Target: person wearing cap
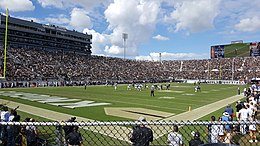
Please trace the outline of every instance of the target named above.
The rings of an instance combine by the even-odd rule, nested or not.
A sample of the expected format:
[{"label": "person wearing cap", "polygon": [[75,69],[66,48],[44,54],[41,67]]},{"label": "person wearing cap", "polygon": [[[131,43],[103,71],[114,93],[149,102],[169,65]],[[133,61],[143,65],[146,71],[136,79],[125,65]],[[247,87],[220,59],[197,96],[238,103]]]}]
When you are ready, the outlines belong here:
[{"label": "person wearing cap", "polygon": [[193,135],[193,140],[192,138],[189,142],[189,146],[199,146],[200,144],[204,144],[204,143],[200,138],[200,133],[199,132],[195,132]]},{"label": "person wearing cap", "polygon": [[[224,112],[222,118],[221,116],[221,121],[226,122],[232,121],[231,117],[228,112]],[[225,131],[229,133],[231,130],[231,128],[229,124],[225,124]]]},{"label": "person wearing cap", "polygon": [[233,119],[234,113],[233,108],[229,105],[231,104],[228,104],[225,109],[224,112],[227,112],[229,115],[231,119],[232,121]]},{"label": "person wearing cap", "polygon": [[[222,135],[221,140],[221,142],[226,143],[230,143],[231,139],[231,131],[233,128],[233,126],[229,124],[226,124],[221,126],[224,126],[224,135]],[[232,121],[232,119],[228,112],[224,112],[222,118],[221,116],[221,121],[226,122]]]},{"label": "person wearing cap", "polygon": [[146,122],[146,120],[143,116],[139,117],[138,121],[142,123],[139,125],[137,125],[133,127],[133,131],[130,137],[130,141],[131,141],[133,146],[149,146],[149,143],[153,141],[153,131],[149,128],[145,126],[142,122]]},{"label": "person wearing cap", "polygon": [[168,138],[167,140],[169,144],[169,146],[183,146],[183,142],[182,135],[178,133],[178,126],[176,125],[173,126],[173,131],[168,134]]}]

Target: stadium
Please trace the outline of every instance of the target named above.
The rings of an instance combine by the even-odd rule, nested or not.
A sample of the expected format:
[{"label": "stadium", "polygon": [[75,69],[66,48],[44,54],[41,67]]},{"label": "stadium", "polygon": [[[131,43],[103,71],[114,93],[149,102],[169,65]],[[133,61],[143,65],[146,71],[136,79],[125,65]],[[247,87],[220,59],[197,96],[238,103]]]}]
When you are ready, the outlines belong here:
[{"label": "stadium", "polygon": [[[1,112],[1,145],[7,145],[17,140],[11,138],[19,135],[26,137],[28,145],[65,145],[68,141],[66,128],[81,133],[81,145],[101,146],[118,145],[133,145],[137,143],[133,138],[133,131],[141,125],[147,127],[153,131],[152,140],[147,141],[145,136],[140,141],[156,146],[169,145],[167,141],[171,138],[168,134],[172,132],[175,124],[179,127],[179,132],[182,136],[181,144],[188,145],[193,136],[193,132],[199,132],[199,138],[207,145],[214,143],[232,145],[259,145],[260,136],[258,131],[259,125],[259,118],[256,114],[260,88],[259,82],[260,68],[258,64],[260,60],[256,44],[248,43],[252,46],[256,46],[254,55],[250,55],[244,44],[223,45],[211,46],[213,56],[209,59],[198,60],[144,61],[92,55],[91,51],[92,35],[78,32],[54,25],[47,25],[1,15],[0,24],[1,64],[0,96]],[[235,111],[242,103],[250,108],[254,113],[251,118],[242,119],[240,111]],[[234,108],[229,116],[232,120],[228,121],[220,120],[226,118],[225,111],[230,107]],[[29,132],[31,127],[37,132],[35,141],[31,141],[28,137],[32,138]],[[13,120],[6,120],[3,114],[9,113]],[[235,48],[241,48],[233,57],[231,52]],[[217,55],[222,51],[226,51],[225,56]],[[219,134],[222,126],[223,134]],[[213,137],[217,131],[217,139]],[[214,121],[211,116],[217,117]],[[256,127],[252,131],[251,127]],[[255,105],[250,107],[251,103]],[[217,130],[213,128],[217,126]]]}]

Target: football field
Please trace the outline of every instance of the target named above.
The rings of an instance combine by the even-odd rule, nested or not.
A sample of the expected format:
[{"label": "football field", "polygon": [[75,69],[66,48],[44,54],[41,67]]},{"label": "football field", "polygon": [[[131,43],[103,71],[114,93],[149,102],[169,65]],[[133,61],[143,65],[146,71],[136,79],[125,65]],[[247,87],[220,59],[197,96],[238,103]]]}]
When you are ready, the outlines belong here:
[{"label": "football field", "polygon": [[[1,89],[0,94],[1,98],[5,100],[5,104],[9,105],[7,101],[12,101],[23,104],[48,110],[93,120],[107,121],[124,120],[135,120],[140,116],[144,116],[149,120],[163,120],[176,115],[219,101],[235,95],[237,94],[237,85],[224,85],[218,84],[214,85],[210,84],[201,84],[201,92],[195,92],[193,84],[171,83],[171,87],[168,91],[164,86],[162,90],[159,89],[155,90],[155,96],[150,96],[150,88],[144,88],[140,91],[131,86],[131,90],[127,90],[127,85],[119,85],[115,91],[114,86],[87,86],[87,88],[82,87],[55,87],[33,88],[23,88]],[[30,115],[31,117],[36,115],[27,111],[24,116]],[[48,119],[48,117],[37,116]],[[225,103],[229,105],[233,103]],[[242,89],[241,85],[240,89]]]}]

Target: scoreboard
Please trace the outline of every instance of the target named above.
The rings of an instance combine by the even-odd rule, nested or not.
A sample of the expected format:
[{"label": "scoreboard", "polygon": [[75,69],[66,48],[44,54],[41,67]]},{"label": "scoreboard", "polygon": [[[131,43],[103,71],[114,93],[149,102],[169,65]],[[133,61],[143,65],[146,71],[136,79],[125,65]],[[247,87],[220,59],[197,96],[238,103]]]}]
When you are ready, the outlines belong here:
[{"label": "scoreboard", "polygon": [[260,56],[260,42],[256,42],[244,43],[238,42],[240,43],[234,43],[223,45],[217,45],[211,46],[211,51],[210,49],[211,55],[211,59],[216,58],[224,58],[241,57],[248,57],[252,56],[253,57]]}]

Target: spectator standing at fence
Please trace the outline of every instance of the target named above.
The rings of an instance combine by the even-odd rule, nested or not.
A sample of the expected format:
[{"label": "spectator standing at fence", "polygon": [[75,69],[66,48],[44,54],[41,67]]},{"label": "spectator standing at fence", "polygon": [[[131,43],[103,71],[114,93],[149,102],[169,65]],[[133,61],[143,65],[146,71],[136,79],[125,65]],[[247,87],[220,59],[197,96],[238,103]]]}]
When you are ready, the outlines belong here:
[{"label": "spectator standing at fence", "polygon": [[223,143],[231,144],[232,142],[232,134],[230,132],[226,132],[228,133],[225,133],[225,136],[223,140]]},{"label": "spectator standing at fence", "polygon": [[[28,146],[33,146],[37,145],[37,142],[38,134],[36,126],[32,125],[29,126],[29,125],[26,126],[26,130],[27,142]],[[35,122],[35,121],[34,119],[30,119],[29,123],[30,122]]]},{"label": "spectator standing at fence", "polygon": [[195,132],[193,135],[193,140],[192,138],[189,142],[189,146],[198,146],[202,144],[204,144],[204,143],[200,138],[200,133],[199,132]]},{"label": "spectator standing at fence", "polygon": [[[7,137],[6,126],[2,126],[1,124],[0,131],[1,129],[0,133],[0,137],[3,144],[7,143],[6,142]],[[5,114],[9,113],[8,112],[8,107],[7,106],[3,106],[3,110],[1,112],[1,122],[7,122],[5,118]]]},{"label": "spectator standing at fence", "polygon": [[179,129],[178,131],[178,127],[179,126],[175,125],[173,127],[173,132],[169,133],[168,136],[167,140],[169,144],[169,146],[183,146],[183,142],[182,135],[178,133]]},{"label": "spectator standing at fence", "polygon": [[[7,146],[14,146],[15,144],[15,139],[16,135],[15,133],[17,126],[13,125],[8,125],[6,129],[7,129]],[[11,109],[11,111],[9,115],[7,123],[8,122],[14,122],[13,119],[15,119],[16,115],[17,117],[17,112],[13,109]]]},{"label": "spectator standing at fence", "polygon": [[[249,117],[249,115],[248,111],[245,107],[245,105],[242,105],[242,108],[239,112],[239,119],[241,122],[246,121],[248,121]],[[246,133],[246,124],[241,124],[240,126],[240,130],[241,134],[245,135]]]},{"label": "spectator standing at fence", "polygon": [[[215,124],[211,124],[210,126],[209,124],[209,130],[208,131],[209,133],[210,143],[218,143],[219,130],[219,126]],[[216,120],[215,116],[211,116],[211,122],[216,122]]]},{"label": "spectator standing at fence", "polygon": [[251,95],[252,89],[251,91],[251,87],[249,87],[247,93],[247,97]]},{"label": "spectator standing at fence", "polygon": [[56,128],[56,141],[57,145],[62,145],[62,141],[63,139],[62,136],[63,138],[62,133],[62,126],[61,125],[57,125]]},{"label": "spectator standing at fence", "polygon": [[254,113],[253,109],[251,107],[250,109],[250,104],[247,104],[246,107],[246,109],[248,113],[248,121],[253,121]]},{"label": "spectator standing at fence", "polygon": [[230,104],[228,104],[225,109],[224,112],[227,112],[229,115],[232,121],[234,116],[234,111]]},{"label": "spectator standing at fence", "polygon": [[[153,141],[153,131],[149,128],[147,127],[142,123],[141,124],[133,127],[133,131],[131,136],[130,137],[130,141],[131,141],[133,146],[149,146],[149,143]],[[146,120],[143,116],[139,117],[138,121],[140,122],[146,122]]]},{"label": "spectator standing at fence", "polygon": [[66,137],[66,138],[68,145],[69,146],[82,146],[83,142],[82,136],[81,135],[79,131],[78,133],[78,126],[74,126],[73,129],[73,131],[69,133]]},{"label": "spectator standing at fence", "polygon": [[[229,113],[228,112],[224,112],[222,117],[221,118],[222,121],[224,122],[228,122],[232,121],[232,119]],[[230,133],[231,131],[231,126],[229,124],[225,124],[225,132]]]},{"label": "spectator standing at fence", "polygon": [[[251,143],[256,142],[258,142],[256,135],[257,129],[256,128],[256,124],[250,124],[249,127],[249,132],[250,138],[249,142]],[[257,119],[254,118],[250,121],[253,122]]]},{"label": "spectator standing at fence", "polygon": [[[231,137],[232,139],[231,133],[231,129],[232,131],[233,126],[229,124],[226,124],[221,126],[224,126],[224,135],[222,139],[222,142],[225,143],[231,143]],[[224,122],[228,122],[232,121],[232,119],[228,112],[224,112],[222,117],[221,118],[222,121]]]},{"label": "spectator standing at fence", "polygon": [[[67,136],[67,135],[73,131],[74,126],[69,126],[67,125],[63,127],[65,135],[65,139]],[[69,119],[64,121],[67,122],[76,122],[76,117],[72,117]],[[67,140],[68,139],[64,140],[67,141]]]},{"label": "spectator standing at fence", "polygon": [[[225,130],[224,125],[220,124],[219,126],[218,124],[218,142],[222,142],[221,143],[224,141],[225,135]],[[218,120],[220,123],[222,120],[222,119],[220,116]]]},{"label": "spectator standing at fence", "polygon": [[15,140],[15,145],[18,146],[27,146],[27,139],[25,131],[25,128],[23,127],[19,127],[18,131],[19,129],[19,131],[18,135]]},{"label": "spectator standing at fence", "polygon": [[242,104],[240,100],[238,100],[236,104],[236,117],[238,121],[239,119],[239,112],[242,108]]}]

